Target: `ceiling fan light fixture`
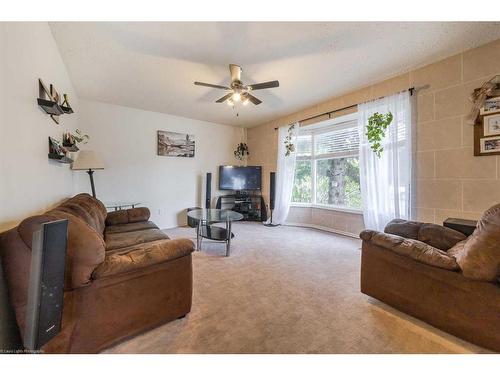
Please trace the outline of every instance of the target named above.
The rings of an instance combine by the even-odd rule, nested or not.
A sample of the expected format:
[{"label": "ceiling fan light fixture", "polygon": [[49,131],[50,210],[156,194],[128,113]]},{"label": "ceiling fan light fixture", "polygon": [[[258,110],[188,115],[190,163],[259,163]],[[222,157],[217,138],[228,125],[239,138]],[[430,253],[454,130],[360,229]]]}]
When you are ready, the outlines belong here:
[{"label": "ceiling fan light fixture", "polygon": [[233,99],[231,98],[227,100],[227,103],[229,106],[233,106],[234,104]]},{"label": "ceiling fan light fixture", "polygon": [[233,92],[232,99],[235,102],[239,102],[241,99],[241,94],[239,92],[235,92],[234,94]]},{"label": "ceiling fan light fixture", "polygon": [[242,104],[245,106],[249,103],[249,99],[247,98],[243,100]]}]

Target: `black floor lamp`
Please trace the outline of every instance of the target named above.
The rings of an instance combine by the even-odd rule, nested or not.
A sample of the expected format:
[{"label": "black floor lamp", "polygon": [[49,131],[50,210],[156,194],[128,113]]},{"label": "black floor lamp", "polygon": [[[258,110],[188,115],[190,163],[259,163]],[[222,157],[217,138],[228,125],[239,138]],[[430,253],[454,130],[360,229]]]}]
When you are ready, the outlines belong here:
[{"label": "black floor lamp", "polygon": [[92,194],[95,199],[96,197],[94,182],[93,177],[94,170],[104,169],[104,164],[97,154],[93,151],[89,150],[81,150],[78,155],[77,159],[72,165],[72,170],[86,170],[89,175],[90,179]]}]

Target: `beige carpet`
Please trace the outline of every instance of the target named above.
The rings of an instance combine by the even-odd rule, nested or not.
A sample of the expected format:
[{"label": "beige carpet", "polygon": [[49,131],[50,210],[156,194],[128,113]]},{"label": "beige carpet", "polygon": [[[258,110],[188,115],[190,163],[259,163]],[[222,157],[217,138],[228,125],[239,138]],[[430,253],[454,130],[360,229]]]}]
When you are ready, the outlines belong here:
[{"label": "beige carpet", "polygon": [[[238,223],[233,226],[235,236],[232,245],[232,252],[229,258],[224,257],[224,244],[203,242],[203,251],[193,253],[194,290],[192,311],[186,318],[169,323],[109,349],[107,353],[463,353],[485,351],[397,311],[359,292],[360,240],[306,228],[288,227],[269,228],[257,223]],[[171,238],[184,237],[195,239],[194,228],[178,228],[166,231]]]}]

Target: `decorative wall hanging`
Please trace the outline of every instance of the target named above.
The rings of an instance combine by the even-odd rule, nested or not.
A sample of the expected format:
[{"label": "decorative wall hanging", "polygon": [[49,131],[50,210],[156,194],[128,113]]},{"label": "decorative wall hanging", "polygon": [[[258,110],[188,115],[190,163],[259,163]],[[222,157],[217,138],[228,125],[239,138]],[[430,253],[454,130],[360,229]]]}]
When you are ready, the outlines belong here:
[{"label": "decorative wall hanging", "polygon": [[487,101],[494,97],[500,97],[500,75],[496,75],[488,81],[483,84],[481,88],[475,89],[473,93],[470,95],[469,100],[473,103],[471,111],[467,117],[468,123],[474,125],[479,115],[484,115],[484,110],[487,109]]},{"label": "decorative wall hanging", "polygon": [[49,91],[41,79],[39,79],[39,96],[37,102],[44,112],[51,116],[53,121],[59,124],[59,116],[63,114],[70,114],[74,112],[69,103],[67,94],[63,94],[64,100],[62,104],[60,102],[61,99],[59,94],[55,88],[51,83]]},{"label": "decorative wall hanging", "polygon": [[195,136],[190,134],[179,133],[167,131],[157,131],[157,154],[160,156],[187,157],[191,157],[191,158],[195,156]]},{"label": "decorative wall hanging", "polygon": [[385,131],[391,123],[393,119],[392,113],[390,111],[386,114],[381,114],[377,112],[368,118],[368,123],[365,134],[367,137],[370,144],[371,142],[371,148],[376,155],[380,158],[383,151],[382,141],[385,136]]},{"label": "decorative wall hanging", "polygon": [[249,150],[247,144],[245,143],[239,143],[234,153],[235,158],[241,161],[245,159],[249,154]]},{"label": "decorative wall hanging", "polygon": [[83,134],[80,129],[76,129],[75,134],[70,133],[72,132],[67,132],[63,134],[63,145],[67,150],[71,152],[75,152],[79,151],[79,149],[77,145],[80,143],[86,144],[90,138],[87,134]]}]

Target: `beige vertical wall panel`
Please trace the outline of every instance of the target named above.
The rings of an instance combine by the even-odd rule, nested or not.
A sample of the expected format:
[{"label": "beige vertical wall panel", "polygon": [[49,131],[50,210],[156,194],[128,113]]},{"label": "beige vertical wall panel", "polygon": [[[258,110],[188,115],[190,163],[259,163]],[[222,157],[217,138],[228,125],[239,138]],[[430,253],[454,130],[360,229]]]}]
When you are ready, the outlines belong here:
[{"label": "beige vertical wall panel", "polygon": [[372,85],[372,97],[376,98],[393,94],[393,93],[407,89],[410,87],[410,74],[406,73],[389,79],[378,84]]},{"label": "beige vertical wall panel", "polygon": [[468,147],[466,148],[452,149],[448,150],[436,151],[435,157],[436,169],[436,178],[449,179],[489,179],[496,177],[496,157],[487,156],[477,157],[473,156],[473,149]]},{"label": "beige vertical wall panel", "polygon": [[463,53],[463,61],[464,65],[463,70],[464,83],[484,76],[499,74],[500,70],[500,39],[482,46]]},{"label": "beige vertical wall panel", "polygon": [[426,151],[420,152],[420,151],[416,153],[417,163],[417,179],[433,179],[435,176],[435,151]]},{"label": "beige vertical wall panel", "polygon": [[[277,134],[268,130],[290,120],[299,120],[394,93],[410,86],[420,88],[416,95],[417,116],[416,177],[417,200],[415,210],[415,219],[422,221],[442,223],[443,219],[449,216],[468,218],[477,218],[483,210],[496,203],[500,203],[500,157],[494,156],[472,157],[473,127],[466,123],[466,116],[472,105],[468,99],[474,88],[479,87],[495,74],[500,74],[500,40],[493,42],[366,87],[356,89],[341,96],[335,97],[303,110],[248,130],[248,141],[250,150],[254,149],[261,153],[271,152],[276,154]],[[344,230],[350,233],[359,233],[362,217],[358,214],[346,214],[323,209],[321,214],[316,214],[316,220],[325,220],[325,214],[330,216],[333,229]],[[273,159],[264,155],[253,159],[265,164],[265,170],[276,170],[276,155]],[[312,208],[310,220],[318,209]],[[268,195],[268,187],[264,185],[264,193]]]},{"label": "beige vertical wall panel", "polygon": [[416,101],[417,111],[417,122],[426,122],[434,120],[434,101],[435,103],[434,93],[430,93],[422,94],[418,93]]},{"label": "beige vertical wall panel", "polygon": [[417,130],[417,146],[419,151],[438,150],[454,148],[459,148],[462,144],[462,117],[453,117],[447,119],[437,120],[423,123],[419,123]]},{"label": "beige vertical wall panel", "polygon": [[410,75],[411,85],[420,88],[421,92],[428,92],[446,88],[448,87],[457,85],[461,83],[462,67],[462,59],[461,55],[456,55],[449,58],[413,71]]}]

